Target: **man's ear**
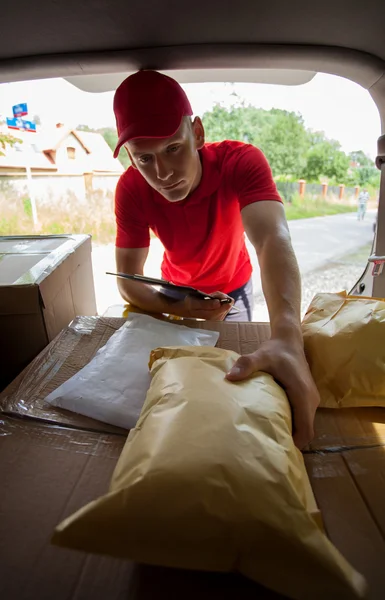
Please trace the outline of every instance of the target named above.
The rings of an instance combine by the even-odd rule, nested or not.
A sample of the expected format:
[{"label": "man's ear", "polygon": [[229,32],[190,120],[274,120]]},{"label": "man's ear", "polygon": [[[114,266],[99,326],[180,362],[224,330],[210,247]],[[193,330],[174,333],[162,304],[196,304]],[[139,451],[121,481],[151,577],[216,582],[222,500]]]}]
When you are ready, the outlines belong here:
[{"label": "man's ear", "polygon": [[135,164],[131,154],[130,153],[126,145],[124,145],[124,147],[127,153],[131,163],[131,165],[134,169],[138,169],[137,168],[136,164]]},{"label": "man's ear", "polygon": [[196,148],[198,150],[202,149],[205,143],[205,134],[204,127],[202,121],[199,117],[195,117],[192,123],[192,129],[194,136]]}]

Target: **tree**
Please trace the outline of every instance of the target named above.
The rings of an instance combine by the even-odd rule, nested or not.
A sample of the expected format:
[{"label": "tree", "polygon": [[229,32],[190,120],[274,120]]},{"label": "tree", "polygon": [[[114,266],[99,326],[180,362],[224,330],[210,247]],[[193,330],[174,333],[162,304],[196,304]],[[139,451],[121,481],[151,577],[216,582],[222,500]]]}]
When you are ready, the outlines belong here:
[{"label": "tree", "polygon": [[[96,131],[102,134],[105,140],[110,147],[112,151],[114,151],[118,141],[118,137],[116,129],[107,127],[108,128],[102,128]],[[121,163],[126,170],[130,165],[131,163],[128,155],[125,149],[121,148],[119,152],[118,158]]]},{"label": "tree", "polygon": [[[75,128],[79,131],[97,133],[101,134],[111,149],[113,152],[117,144],[118,138],[117,132],[115,128],[109,127],[94,129],[84,124],[80,124]],[[131,163],[128,155],[125,149],[121,147],[118,157],[119,160],[125,169],[129,167]]]},{"label": "tree", "polygon": [[76,130],[86,132],[91,132],[96,133],[97,131],[98,130],[89,127],[88,125],[84,124],[79,124],[76,128]]},{"label": "tree", "polygon": [[5,150],[6,146],[7,145],[12,146],[17,143],[22,143],[22,140],[11,135],[3,133],[0,130],[0,156],[4,156],[4,154],[3,150]]},{"label": "tree", "polygon": [[270,112],[270,119],[267,119],[265,128],[261,132],[259,145],[268,159],[273,172],[276,175],[291,176],[297,178],[301,177],[304,168],[306,164],[306,154],[308,146],[308,142],[307,135],[303,120],[301,116],[293,112],[284,111],[279,109],[272,109]]},{"label": "tree", "polygon": [[250,143],[260,148],[266,155],[275,176],[284,175],[290,175],[295,178],[300,177],[306,161],[305,157],[307,145],[307,138],[306,131],[302,117],[296,113],[277,109],[273,109],[269,111],[248,106],[233,106],[229,110],[216,103],[212,111],[206,112],[203,117],[207,141],[218,141],[229,139]]},{"label": "tree", "polygon": [[349,154],[351,170],[349,175],[351,183],[357,185],[363,186],[371,185],[378,188],[380,184],[380,172],[376,167],[372,159],[362,151],[358,150],[359,151],[354,151]]},{"label": "tree", "polygon": [[303,172],[303,177],[308,181],[317,182],[324,177],[328,179],[341,183],[345,181],[348,175],[350,160],[348,156],[341,150],[341,146],[339,142],[335,140],[328,139],[323,132],[308,132],[309,144],[309,148],[306,157],[306,165]]}]

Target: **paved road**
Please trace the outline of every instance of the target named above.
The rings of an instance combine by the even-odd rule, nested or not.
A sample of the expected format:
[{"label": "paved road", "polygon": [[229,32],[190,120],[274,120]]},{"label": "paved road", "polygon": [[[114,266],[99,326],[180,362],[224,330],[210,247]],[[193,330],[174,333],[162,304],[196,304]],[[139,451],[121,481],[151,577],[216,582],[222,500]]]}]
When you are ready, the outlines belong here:
[{"label": "paved road", "polygon": [[[342,214],[333,216],[299,220],[289,222],[292,241],[302,276],[326,265],[331,260],[355,250],[371,241],[373,234],[372,228],[375,217],[375,211],[369,211],[364,222],[358,222],[355,213]],[[115,271],[114,246],[110,245],[94,246],[93,251],[93,266],[98,310],[99,314],[103,314],[108,306],[121,303],[121,299],[117,290],[114,278],[105,274],[107,270]],[[163,251],[159,240],[154,239],[151,244],[150,253],[146,266],[145,273],[150,276],[159,277]],[[254,268],[253,280],[255,294],[259,293],[261,289],[258,266],[254,250],[250,246],[250,252]]]},{"label": "paved road", "polygon": [[[301,274],[304,275],[321,267],[326,266],[329,261],[349,253],[370,242],[373,237],[373,223],[375,219],[376,211],[369,211],[364,222],[358,221],[355,213],[346,213],[333,216],[289,221],[289,226],[293,247],[295,251]],[[255,294],[261,290],[258,265],[255,254],[249,243],[249,248],[254,270],[253,280]]]}]

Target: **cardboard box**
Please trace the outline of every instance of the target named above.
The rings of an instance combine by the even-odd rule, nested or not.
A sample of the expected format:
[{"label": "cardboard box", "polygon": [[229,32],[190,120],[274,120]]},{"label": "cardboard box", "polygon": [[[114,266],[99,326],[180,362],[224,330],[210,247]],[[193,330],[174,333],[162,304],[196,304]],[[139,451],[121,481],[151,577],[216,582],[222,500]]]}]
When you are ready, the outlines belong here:
[{"label": "cardboard box", "polygon": [[318,409],[315,421],[315,436],[309,447],[310,450],[315,451],[329,450],[329,452],[357,448],[385,445],[385,408],[375,407],[370,407],[366,408],[330,409]]},{"label": "cardboard box", "polygon": [[[44,402],[45,397],[90,362],[100,347],[104,346],[113,333],[124,324],[125,319],[104,317],[78,317],[57,336],[57,338],[0,394],[0,410],[6,414],[31,417],[53,423],[95,431],[115,433],[126,435],[128,431],[49,405]],[[270,330],[268,323],[244,323],[200,322],[193,320],[184,320],[183,325],[218,331],[220,335],[217,346],[243,353],[253,352],[265,340],[269,338]]]},{"label": "cardboard box", "polygon": [[[107,490],[112,473],[125,441],[124,437],[54,427],[32,421],[27,422],[6,418],[0,419],[0,503],[3,517],[0,522],[0,599],[8,600],[151,600],[167,598],[178,600],[192,599],[249,600],[253,599],[270,600],[283,598],[237,576],[214,574],[190,573],[169,569],[144,568],[130,562],[61,549],[50,545],[49,540],[54,528],[62,519]],[[161,578],[159,592],[153,585]],[[229,595],[230,588],[239,595]]]},{"label": "cardboard box", "polygon": [[81,235],[64,236],[17,236],[0,238],[0,325],[2,334],[0,338],[0,353],[2,357],[0,372],[0,391],[66,326],[79,314],[96,315],[96,306],[91,259],[91,236]]},{"label": "cardboard box", "polygon": [[[191,572],[137,565],[130,562],[58,548],[50,545],[49,540],[55,526],[64,518],[107,491],[112,473],[125,441],[123,436],[90,432],[50,425],[35,421],[0,417],[0,507],[0,597],[4,600],[115,600],[182,600],[278,600],[283,598],[235,575]],[[382,600],[385,587],[385,465],[385,448],[378,447],[344,451],[306,454],[305,460],[318,505],[322,511],[325,528],[329,537],[350,562],[367,577],[370,587],[369,600]]]},{"label": "cardboard box", "polygon": [[[9,415],[28,417],[81,429],[127,435],[125,430],[46,404],[43,400],[46,396],[87,364],[110,337],[126,320],[122,318],[106,317],[83,317],[78,317],[57,336],[41,353],[0,395],[0,410]],[[340,409],[321,409],[317,411],[315,423],[315,437],[309,447],[310,451],[328,450],[333,451],[385,444],[385,410],[381,408]],[[270,337],[270,329],[268,323],[247,323],[201,322],[185,320],[183,324],[192,327],[198,327],[219,331],[220,335],[217,345],[226,349],[231,349],[241,353],[247,353],[257,349],[262,342]]]},{"label": "cardboard box", "polygon": [[380,445],[372,448],[366,447],[347,450],[305,454],[305,461],[316,500],[321,512],[326,532],[330,539],[356,569],[366,577],[370,588],[368,599],[373,600],[382,600],[385,594],[385,447]]},{"label": "cardboard box", "polygon": [[[124,444],[127,432],[60,409],[44,405],[43,400],[48,393],[89,362],[96,352],[123,323],[124,318],[78,317],[55,338],[0,396],[0,409],[8,414],[0,416],[0,567],[0,597],[5,600],[52,600],[92,600],[107,599],[151,600],[164,598],[190,600],[250,600],[255,598],[277,600],[281,597],[237,576],[226,574],[198,573],[136,565],[128,562],[56,548],[48,543],[55,525],[86,503],[107,491],[111,475]],[[348,409],[344,410],[319,410],[316,419],[316,437],[304,455],[310,479],[328,536],[355,568],[364,574],[370,585],[370,600],[383,600],[385,584],[385,409]],[[268,324],[183,322],[184,324],[218,330],[220,334],[218,345],[243,353],[255,350],[269,335]]]}]

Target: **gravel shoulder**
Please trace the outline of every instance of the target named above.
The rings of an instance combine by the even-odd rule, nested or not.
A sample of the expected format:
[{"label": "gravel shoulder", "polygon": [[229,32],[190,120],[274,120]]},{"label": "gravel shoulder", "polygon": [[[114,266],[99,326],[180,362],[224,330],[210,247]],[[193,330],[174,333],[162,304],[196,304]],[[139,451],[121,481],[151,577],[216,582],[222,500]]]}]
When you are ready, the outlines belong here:
[{"label": "gravel shoulder", "polygon": [[[363,272],[366,266],[368,257],[371,251],[371,244],[366,244],[355,251],[331,261],[325,266],[319,268],[302,276],[302,293],[301,314],[304,315],[313,297],[318,293],[323,292],[328,293],[332,292],[350,291]],[[255,302],[253,318],[258,321],[263,321],[268,320],[268,314],[266,304],[263,296],[260,292],[255,295]]]}]

